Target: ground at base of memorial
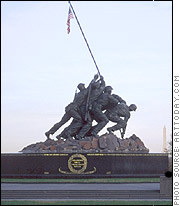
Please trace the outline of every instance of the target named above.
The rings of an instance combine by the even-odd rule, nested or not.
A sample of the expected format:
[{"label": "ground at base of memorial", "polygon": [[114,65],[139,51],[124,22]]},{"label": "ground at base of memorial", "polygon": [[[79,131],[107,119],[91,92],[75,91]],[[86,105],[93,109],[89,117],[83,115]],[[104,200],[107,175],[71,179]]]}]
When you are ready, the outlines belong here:
[{"label": "ground at base of memorial", "polygon": [[2,178],[1,181],[1,183],[137,183],[158,183],[160,182],[160,178],[98,178],[80,179],[38,179],[40,178],[34,179],[26,179],[8,178]]},{"label": "ground at base of memorial", "polygon": [[98,200],[89,200],[91,201],[84,200],[66,201],[30,201],[3,201],[5,200],[1,201],[1,205],[172,205],[172,202],[170,201],[134,201],[126,201],[112,200],[108,200],[100,201],[102,200],[96,201]]}]

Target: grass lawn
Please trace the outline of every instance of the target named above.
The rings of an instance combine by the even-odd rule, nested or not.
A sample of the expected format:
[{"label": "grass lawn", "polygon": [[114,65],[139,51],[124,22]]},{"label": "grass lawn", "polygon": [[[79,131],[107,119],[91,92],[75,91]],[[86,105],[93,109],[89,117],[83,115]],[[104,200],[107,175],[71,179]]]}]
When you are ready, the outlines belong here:
[{"label": "grass lawn", "polygon": [[172,202],[170,201],[118,201],[114,200],[108,201],[110,200],[104,201],[100,201],[94,200],[90,201],[82,200],[77,200],[75,201],[1,201],[1,205],[172,205]]},{"label": "grass lawn", "polygon": [[99,178],[81,179],[26,179],[6,178],[2,178],[1,181],[1,183],[16,183],[14,182],[23,183],[137,183],[135,182],[140,183],[146,182],[153,183],[158,183],[160,182],[160,178]]}]

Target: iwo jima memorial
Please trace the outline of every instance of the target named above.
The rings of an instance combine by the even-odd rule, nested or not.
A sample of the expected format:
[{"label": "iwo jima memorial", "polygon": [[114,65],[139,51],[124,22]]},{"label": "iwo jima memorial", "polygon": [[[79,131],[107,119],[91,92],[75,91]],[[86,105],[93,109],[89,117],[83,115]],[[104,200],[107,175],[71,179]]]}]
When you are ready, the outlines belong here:
[{"label": "iwo jima memorial", "polygon": [[[65,112],[60,121],[52,126],[45,134],[46,140],[43,142],[38,142],[25,147],[17,154],[1,154],[1,177],[16,177],[57,178],[61,177],[66,178],[99,177],[136,177],[140,176],[154,177],[158,177],[164,174],[168,169],[168,156],[164,154],[149,153],[149,149],[147,148],[139,137],[134,134],[125,138],[127,125],[132,112],[137,110],[135,103],[128,105],[124,99],[117,94],[112,93],[112,85],[106,85],[105,78],[101,75],[91,50],[71,3],[70,4],[67,24],[68,26],[68,34],[70,31],[70,19],[75,17],[79,27],[96,67],[98,73],[96,73],[87,87],[82,82],[77,85],[78,92],[75,93],[74,99],[70,104],[65,107]],[[60,134],[56,136],[56,140],[51,139],[51,135],[60,130],[65,123],[70,123]],[[107,131],[102,135],[98,134],[107,125]],[[118,130],[120,131],[119,137],[113,133]],[[109,122],[115,123],[112,127],[108,127]]]}]

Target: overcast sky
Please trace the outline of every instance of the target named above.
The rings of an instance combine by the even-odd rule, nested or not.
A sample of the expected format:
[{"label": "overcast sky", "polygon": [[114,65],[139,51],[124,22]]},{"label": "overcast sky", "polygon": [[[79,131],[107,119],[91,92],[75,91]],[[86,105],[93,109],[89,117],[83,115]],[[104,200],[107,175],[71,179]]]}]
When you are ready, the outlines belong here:
[{"label": "overcast sky", "polygon": [[[71,32],[67,35],[67,19],[69,6],[67,1],[2,1],[1,6],[1,30],[2,39],[1,52],[2,61],[1,78],[2,118],[1,131],[1,152],[17,152],[27,145],[46,140],[44,133],[60,120],[64,113],[64,109],[73,99],[76,87],[81,82],[88,85],[97,71],[75,19],[71,19]],[[101,73],[104,77],[107,85],[111,85],[114,93],[122,97],[129,105],[133,103],[137,105],[137,111],[131,113],[131,117],[128,123],[125,138],[129,137],[133,134],[137,135],[152,152],[163,152],[163,127],[166,125],[168,142],[172,133],[172,2],[134,1],[73,1],[72,4],[95,58]],[[54,134],[53,140],[69,122]],[[112,123],[108,124],[99,134],[103,134]],[[120,136],[120,132],[116,132],[116,136]]]}]

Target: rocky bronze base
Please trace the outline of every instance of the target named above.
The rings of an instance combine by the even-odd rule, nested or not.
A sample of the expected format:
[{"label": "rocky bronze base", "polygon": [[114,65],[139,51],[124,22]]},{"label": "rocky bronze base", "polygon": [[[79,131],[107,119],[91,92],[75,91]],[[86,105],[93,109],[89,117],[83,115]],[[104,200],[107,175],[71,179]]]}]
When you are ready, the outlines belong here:
[{"label": "rocky bronze base", "polygon": [[91,152],[92,153],[96,153],[100,152],[101,153],[105,152],[105,153],[109,152],[132,153],[149,153],[149,149],[145,147],[144,143],[141,140],[141,139],[134,134],[131,137],[123,139],[118,138],[116,135],[112,134],[104,134],[98,138],[92,137],[94,136],[83,138],[85,139],[79,140],[71,139],[63,140],[63,139],[55,141],[56,140],[48,139],[44,142],[40,142],[33,144],[32,144],[24,148],[19,152],[26,153],[69,153],[73,152],[82,153],[87,153]]}]

